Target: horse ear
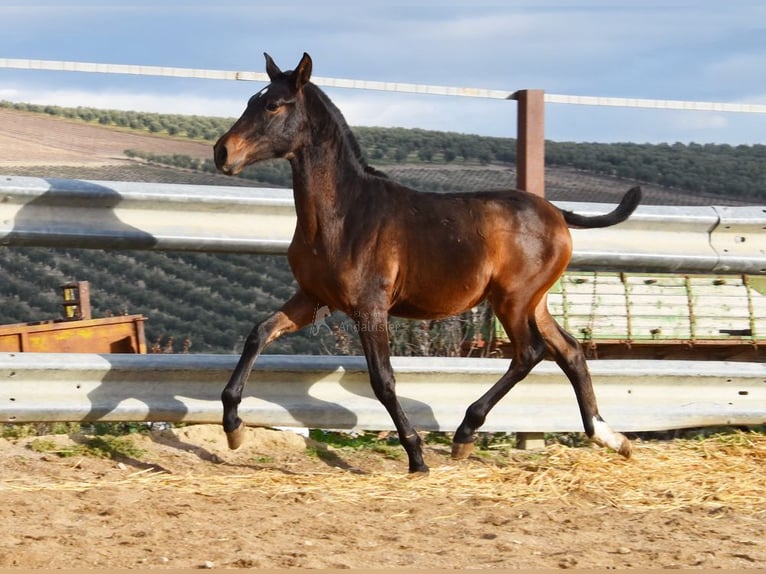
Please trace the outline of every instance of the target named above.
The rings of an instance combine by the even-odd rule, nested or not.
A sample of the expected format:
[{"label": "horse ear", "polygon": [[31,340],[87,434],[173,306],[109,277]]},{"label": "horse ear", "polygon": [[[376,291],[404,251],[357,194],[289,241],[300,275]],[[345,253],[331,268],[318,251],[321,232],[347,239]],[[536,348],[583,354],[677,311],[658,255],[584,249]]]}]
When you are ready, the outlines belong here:
[{"label": "horse ear", "polygon": [[299,89],[303,87],[310,79],[312,71],[312,61],[310,56],[305,52],[295,71],[296,88]]},{"label": "horse ear", "polygon": [[275,63],[268,53],[264,53],[266,61],[266,70],[267,74],[273,82],[282,72],[278,66]]}]

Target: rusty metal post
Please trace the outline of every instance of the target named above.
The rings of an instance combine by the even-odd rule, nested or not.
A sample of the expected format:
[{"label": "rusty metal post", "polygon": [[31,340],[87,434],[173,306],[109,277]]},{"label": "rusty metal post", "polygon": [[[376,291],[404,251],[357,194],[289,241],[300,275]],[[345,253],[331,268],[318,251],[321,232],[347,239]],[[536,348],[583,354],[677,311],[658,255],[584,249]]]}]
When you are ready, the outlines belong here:
[{"label": "rusty metal post", "polygon": [[[545,197],[545,148],[544,125],[544,91],[537,89],[515,91],[513,98],[518,101],[517,116],[517,188]],[[540,449],[545,447],[544,433],[520,432],[516,434],[517,442],[517,448],[524,450]]]},{"label": "rusty metal post", "polygon": [[545,196],[545,183],[544,179],[545,165],[544,108],[544,91],[537,89],[516,91],[512,98],[518,101],[517,122],[517,187],[540,196]]}]

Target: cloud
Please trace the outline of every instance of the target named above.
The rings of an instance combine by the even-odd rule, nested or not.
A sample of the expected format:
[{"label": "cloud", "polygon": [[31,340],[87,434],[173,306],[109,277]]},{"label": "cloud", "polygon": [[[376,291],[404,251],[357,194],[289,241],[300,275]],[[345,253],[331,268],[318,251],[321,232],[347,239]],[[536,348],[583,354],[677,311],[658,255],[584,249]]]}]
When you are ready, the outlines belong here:
[{"label": "cloud", "polygon": [[730,126],[729,120],[724,114],[703,112],[679,112],[674,114],[670,119],[670,126],[684,131],[722,130]]},{"label": "cloud", "polygon": [[[761,90],[766,89],[763,71],[766,67],[766,50],[759,53],[738,53],[722,56],[707,66],[704,73],[707,80],[710,84],[719,86],[724,91],[735,90],[740,94],[744,91]],[[766,103],[766,98],[762,97],[758,103]]]},{"label": "cloud", "polygon": [[330,96],[339,108],[350,125],[415,128],[504,137],[515,137],[516,127],[516,104],[512,101],[460,97],[422,96],[407,94],[352,91],[328,90]]}]

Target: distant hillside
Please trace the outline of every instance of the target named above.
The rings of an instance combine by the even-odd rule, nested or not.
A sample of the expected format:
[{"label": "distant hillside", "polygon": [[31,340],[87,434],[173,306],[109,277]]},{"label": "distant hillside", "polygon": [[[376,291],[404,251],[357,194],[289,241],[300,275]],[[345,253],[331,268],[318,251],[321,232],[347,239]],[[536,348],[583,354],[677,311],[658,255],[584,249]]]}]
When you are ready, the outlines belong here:
[{"label": "distant hillside", "polygon": [[[558,196],[579,188],[567,181],[578,175],[599,176],[599,183],[607,188],[620,182],[642,182],[648,189],[648,202],[655,204],[654,189],[669,202],[676,195],[740,202],[766,199],[766,145],[660,144],[613,143],[609,144],[560,142],[548,141],[546,145],[547,185],[551,199],[566,199]],[[404,182],[431,190],[447,191],[467,188],[460,173],[464,171],[471,182],[468,188],[507,186],[515,181],[512,172],[516,152],[514,139],[416,129],[356,127],[354,131],[370,162],[393,175],[399,174]],[[164,114],[154,114],[85,108],[69,108],[0,102],[0,112],[4,112],[3,124],[8,124],[14,113],[27,114],[18,130],[31,121],[30,116],[62,120],[74,125],[109,128],[95,133],[111,135],[112,141],[103,137],[92,138],[80,149],[89,151],[83,162],[105,154],[101,150],[109,149],[108,157],[130,153],[135,157],[153,156],[158,162],[205,171],[214,171],[210,146],[232,123],[234,119]],[[289,186],[289,173],[283,161],[254,167],[245,177],[276,185]],[[72,152],[72,145],[84,139],[76,134],[63,143],[54,136],[65,132],[60,121],[50,132],[40,131],[36,139],[26,142]],[[429,173],[412,179],[412,168],[398,169],[413,164],[429,169]],[[154,136],[150,139],[138,139],[141,134]],[[0,126],[0,146],[2,141],[4,126]],[[484,179],[478,183],[475,176],[480,173]],[[590,201],[587,195],[574,200]],[[119,151],[114,145],[124,145]]]},{"label": "distant hillside", "polygon": [[[191,341],[191,352],[239,352],[243,340],[255,322],[271,313],[293,292],[294,282],[284,257],[238,255],[28,248],[0,248],[0,324],[43,320],[59,317],[58,285],[73,280],[90,280],[95,317],[125,312],[146,314],[148,341],[174,339],[177,351],[185,338]],[[224,185],[290,185],[286,162],[276,162],[250,170],[249,179],[224,177],[210,170],[211,143],[232,121],[116,112],[18,109],[0,105],[0,175]],[[764,146],[635,146],[631,144],[564,144],[548,142],[547,196],[554,200],[615,202],[626,189],[640,180],[646,191],[646,203],[684,205],[743,204],[761,201],[765,181]],[[502,188],[515,186],[515,140],[412,130],[387,130],[379,128],[355,128],[370,160],[397,180],[417,188],[445,191]],[[424,324],[407,324],[397,331],[396,352],[400,354],[451,354],[459,347],[462,330],[459,320],[439,323],[424,341]],[[360,352],[356,341],[342,328],[334,336],[325,331],[315,336],[306,331],[286,337],[270,347],[269,352],[300,353]],[[683,174],[669,187],[662,182],[674,173]],[[695,182],[706,180],[708,185],[697,188]],[[329,323],[339,325],[340,316]]]}]

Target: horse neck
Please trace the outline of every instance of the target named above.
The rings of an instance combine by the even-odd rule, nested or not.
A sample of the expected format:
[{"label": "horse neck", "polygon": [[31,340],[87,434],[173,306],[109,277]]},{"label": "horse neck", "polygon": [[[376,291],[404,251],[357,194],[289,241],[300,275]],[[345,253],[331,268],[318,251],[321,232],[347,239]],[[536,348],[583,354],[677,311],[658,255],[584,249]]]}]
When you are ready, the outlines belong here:
[{"label": "horse neck", "polygon": [[294,197],[299,224],[307,238],[312,239],[340,227],[336,224],[345,219],[349,207],[361,191],[361,184],[364,177],[364,167],[360,165],[353,151],[338,127],[332,126],[332,119],[324,121],[311,122],[312,128],[309,140],[294,156],[290,161],[292,169]]}]

